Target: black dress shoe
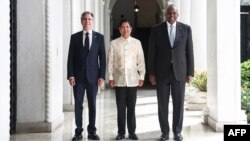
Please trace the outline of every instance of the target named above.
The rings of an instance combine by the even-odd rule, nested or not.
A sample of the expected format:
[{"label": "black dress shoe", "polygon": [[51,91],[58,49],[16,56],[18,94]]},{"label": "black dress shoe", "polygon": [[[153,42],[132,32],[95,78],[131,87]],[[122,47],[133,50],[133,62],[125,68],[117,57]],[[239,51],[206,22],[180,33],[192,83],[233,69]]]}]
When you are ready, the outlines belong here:
[{"label": "black dress shoe", "polygon": [[183,139],[182,135],[179,133],[175,134],[174,135],[174,140],[178,141],[182,141]]},{"label": "black dress shoe", "polygon": [[129,137],[129,139],[134,140],[138,140],[138,136],[135,134],[130,134]]},{"label": "black dress shoe", "polygon": [[125,138],[125,135],[120,135],[118,134],[115,139],[116,140],[121,140]]},{"label": "black dress shoe", "polygon": [[95,140],[100,140],[100,137],[96,134],[88,134],[88,139]]},{"label": "black dress shoe", "polygon": [[72,141],[77,141],[82,139],[82,135],[74,135],[74,138],[73,136]]},{"label": "black dress shoe", "polygon": [[160,141],[161,139],[161,141],[165,141],[169,139],[169,134],[162,134],[161,137]]}]

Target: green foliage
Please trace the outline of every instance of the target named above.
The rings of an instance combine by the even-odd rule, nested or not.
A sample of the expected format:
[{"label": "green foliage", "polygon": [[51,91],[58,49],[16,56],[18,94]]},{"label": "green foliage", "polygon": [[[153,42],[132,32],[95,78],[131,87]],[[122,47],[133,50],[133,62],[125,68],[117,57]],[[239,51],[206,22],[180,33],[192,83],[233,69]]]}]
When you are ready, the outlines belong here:
[{"label": "green foliage", "polygon": [[195,71],[195,75],[192,81],[192,85],[197,88],[201,91],[207,92],[207,73],[208,72],[204,71],[203,72],[199,74],[196,72]]},{"label": "green foliage", "polygon": [[247,122],[250,123],[250,113],[248,113],[247,116]]},{"label": "green foliage", "polygon": [[245,87],[242,87],[241,90],[241,108],[244,110],[246,110],[246,113],[250,113],[250,89]]},{"label": "green foliage", "polygon": [[246,61],[242,63],[241,64],[241,85],[242,87],[250,89],[250,59]]},{"label": "green foliage", "polygon": [[241,108],[246,111],[248,123],[250,122],[250,59],[242,63],[241,64]]}]

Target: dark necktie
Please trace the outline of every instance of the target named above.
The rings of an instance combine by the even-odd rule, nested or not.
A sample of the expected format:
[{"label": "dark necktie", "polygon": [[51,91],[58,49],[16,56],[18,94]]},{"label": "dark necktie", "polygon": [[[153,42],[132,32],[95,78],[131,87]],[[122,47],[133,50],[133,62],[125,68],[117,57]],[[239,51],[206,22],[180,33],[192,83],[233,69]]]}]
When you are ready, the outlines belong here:
[{"label": "dark necktie", "polygon": [[84,44],[86,53],[88,54],[89,50],[89,35],[88,37],[89,33],[88,32],[84,35],[86,35],[85,39],[85,43]]}]

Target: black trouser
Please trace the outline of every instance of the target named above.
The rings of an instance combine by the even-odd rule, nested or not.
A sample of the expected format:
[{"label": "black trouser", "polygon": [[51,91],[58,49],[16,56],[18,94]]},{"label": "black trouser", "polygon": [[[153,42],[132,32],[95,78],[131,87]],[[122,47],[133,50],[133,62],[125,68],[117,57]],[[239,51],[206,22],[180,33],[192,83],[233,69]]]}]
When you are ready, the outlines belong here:
[{"label": "black trouser", "polygon": [[118,134],[120,135],[124,135],[126,131],[125,127],[126,123],[126,107],[127,109],[127,125],[129,134],[134,134],[135,132],[136,126],[135,109],[137,94],[137,87],[115,87],[116,99],[117,108],[118,120]]},{"label": "black trouser", "polygon": [[95,120],[96,122],[96,98],[97,90],[98,88],[96,84],[82,83],[76,83],[73,90],[74,90],[75,108],[75,123],[77,127],[75,130],[75,134],[78,135],[80,135],[81,134],[83,130],[82,125],[83,104],[84,99],[85,91],[86,90],[88,102],[89,114],[89,123],[87,129],[89,134],[93,134],[96,133]]},{"label": "black trouser", "polygon": [[169,102],[169,98],[170,94],[171,94],[173,105],[173,123],[172,127],[173,133],[181,133],[182,129],[183,122],[184,102],[185,85],[185,81],[177,81],[174,75],[173,69],[171,66],[171,70],[172,70],[167,79],[163,81],[157,82],[157,89],[158,109],[158,115],[162,134],[166,134],[170,131],[169,126],[168,115],[169,109],[168,111]]}]

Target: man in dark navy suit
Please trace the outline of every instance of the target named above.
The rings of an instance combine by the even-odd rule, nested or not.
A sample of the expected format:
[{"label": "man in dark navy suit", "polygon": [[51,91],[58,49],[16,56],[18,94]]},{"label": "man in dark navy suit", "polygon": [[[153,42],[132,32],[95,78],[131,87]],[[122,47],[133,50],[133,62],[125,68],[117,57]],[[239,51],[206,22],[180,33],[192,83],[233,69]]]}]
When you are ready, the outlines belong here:
[{"label": "man in dark navy suit", "polygon": [[192,34],[190,26],[177,21],[178,15],[178,11],[174,5],[169,5],[166,9],[166,20],[160,24],[153,27],[151,31],[149,42],[148,70],[150,77],[150,81],[152,84],[157,86],[158,112],[158,115],[162,134],[161,136],[161,140],[164,141],[169,139],[169,128],[168,113],[169,97],[171,93],[173,105],[173,123],[172,128],[174,135],[174,140],[181,141],[183,138],[181,134],[183,121],[184,104],[185,84],[191,82],[192,78],[194,74],[194,62],[193,49]]},{"label": "man in dark navy suit", "polygon": [[82,13],[81,18],[81,23],[84,30],[76,33],[71,36],[69,49],[67,69],[68,71],[67,77],[71,86],[73,86],[75,105],[75,121],[76,125],[75,134],[71,141],[76,141],[82,139],[82,135],[83,129],[82,124],[83,102],[84,95],[86,91],[88,101],[89,113],[89,123],[87,128],[88,134],[88,139],[96,140],[100,140],[99,136],[96,133],[95,120],[96,122],[96,97],[99,86],[103,85],[105,76],[106,64],[105,48],[103,35],[92,30],[93,24],[93,17],[94,19],[93,13],[87,11]]}]

